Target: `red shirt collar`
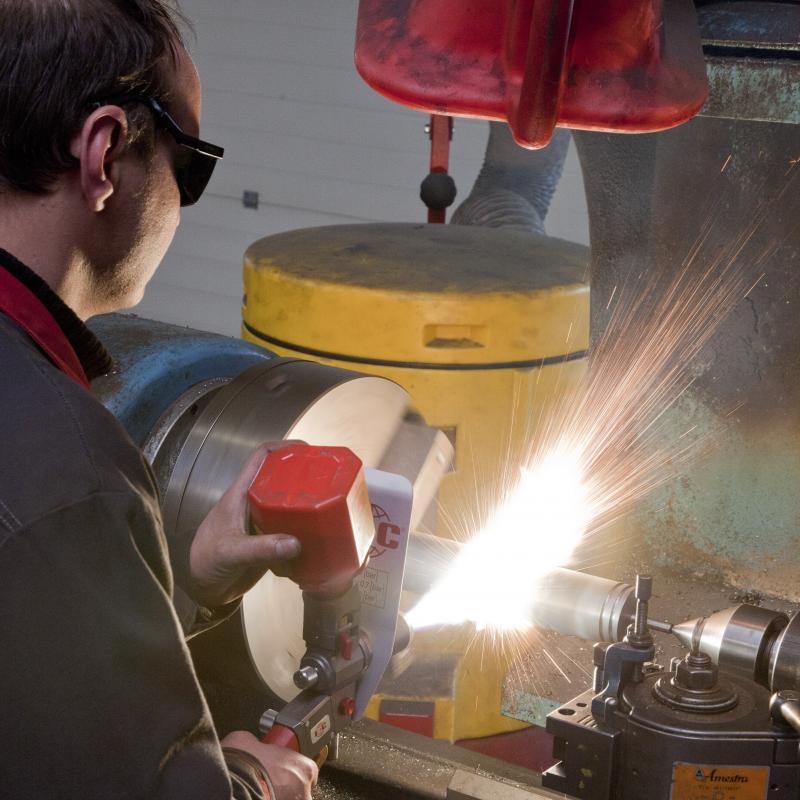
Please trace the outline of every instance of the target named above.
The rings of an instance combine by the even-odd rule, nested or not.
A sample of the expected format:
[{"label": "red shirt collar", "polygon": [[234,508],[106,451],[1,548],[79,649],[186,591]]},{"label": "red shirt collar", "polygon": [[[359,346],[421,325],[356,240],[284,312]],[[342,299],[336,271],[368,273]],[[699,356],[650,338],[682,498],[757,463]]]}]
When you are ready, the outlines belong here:
[{"label": "red shirt collar", "polygon": [[87,375],[75,351],[66,335],[44,303],[35,293],[7,270],[0,268],[0,311],[19,325],[25,332],[39,347],[56,367],[89,390],[90,384]]}]

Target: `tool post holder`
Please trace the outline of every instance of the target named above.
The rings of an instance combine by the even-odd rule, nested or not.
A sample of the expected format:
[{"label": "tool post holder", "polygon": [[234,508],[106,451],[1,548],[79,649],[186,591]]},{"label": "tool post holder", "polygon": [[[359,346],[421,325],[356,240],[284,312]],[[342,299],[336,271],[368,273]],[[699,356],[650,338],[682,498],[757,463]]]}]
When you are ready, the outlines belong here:
[{"label": "tool post holder", "polygon": [[786,663],[794,649],[794,637],[785,617],[765,609],[740,606],[677,625],[661,624],[658,629],[671,632],[692,649],[683,659],[674,658],[668,670],[653,663],[655,648],[648,629],[647,607],[652,581],[639,575],[636,588],[637,613],[622,642],[596,644],[594,650],[594,687],[554,710],[547,718],[547,729],[554,737],[553,753],[559,762],[542,774],[542,786],[582,800],[673,800],[690,797],[700,799],[735,796],[729,786],[746,787],[737,797],[769,797],[773,800],[795,800],[800,782],[800,692],[788,687],[770,696],[762,662],[785,663],[777,672],[783,682],[792,680]]}]

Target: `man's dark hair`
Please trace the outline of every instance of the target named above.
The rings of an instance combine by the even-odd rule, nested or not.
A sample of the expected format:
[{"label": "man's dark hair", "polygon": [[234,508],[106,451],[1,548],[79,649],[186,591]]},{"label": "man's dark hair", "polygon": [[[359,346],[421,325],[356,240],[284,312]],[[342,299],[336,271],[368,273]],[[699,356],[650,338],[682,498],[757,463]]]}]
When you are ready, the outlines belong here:
[{"label": "man's dark hair", "polygon": [[[126,93],[134,93],[166,99],[170,59],[173,65],[182,40],[178,24],[186,21],[176,7],[163,0],[0,0],[0,185],[37,194],[45,193],[57,177],[79,163],[70,153],[70,142],[91,110],[91,102]],[[152,124],[143,108],[129,108],[132,141]]]}]

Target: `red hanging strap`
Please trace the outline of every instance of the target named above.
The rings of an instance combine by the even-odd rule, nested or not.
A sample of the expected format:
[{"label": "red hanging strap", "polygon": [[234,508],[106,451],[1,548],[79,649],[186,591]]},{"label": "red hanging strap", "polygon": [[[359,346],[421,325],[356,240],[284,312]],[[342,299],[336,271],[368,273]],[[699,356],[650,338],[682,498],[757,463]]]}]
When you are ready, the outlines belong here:
[{"label": "red hanging strap", "polygon": [[4,269],[0,268],[0,311],[18,324],[60,370],[83,386],[88,390],[90,386],[87,376],[72,346],[62,330],[41,300],[20,281]]},{"label": "red hanging strap", "polygon": [[[429,136],[431,141],[430,164],[430,175],[441,173],[447,175],[449,167],[449,160],[450,144],[453,132],[453,117],[437,114],[432,114],[428,126]],[[444,224],[446,220],[446,209],[452,202],[452,198],[450,198],[444,207],[428,207],[428,223]],[[453,199],[455,194],[453,189]]]}]

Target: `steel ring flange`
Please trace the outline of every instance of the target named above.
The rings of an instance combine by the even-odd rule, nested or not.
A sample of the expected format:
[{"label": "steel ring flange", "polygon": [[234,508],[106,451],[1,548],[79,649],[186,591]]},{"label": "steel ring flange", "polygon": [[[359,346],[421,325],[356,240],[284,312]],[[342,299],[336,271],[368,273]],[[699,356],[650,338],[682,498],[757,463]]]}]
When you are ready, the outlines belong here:
[{"label": "steel ring flange", "polygon": [[[298,438],[317,445],[332,444],[351,448],[367,467],[377,467],[399,427],[408,404],[408,395],[402,388],[388,380],[297,359],[279,359],[255,365],[218,390],[198,416],[175,461],[164,498],[164,524],[172,547],[176,549],[176,582],[188,580],[188,552],[194,533],[209,511],[236,478],[255,447],[266,441]],[[243,598],[242,611],[245,639],[256,671],[273,693],[287,700],[297,693],[291,679],[305,650],[302,634],[302,597],[297,585],[269,573]]]},{"label": "steel ring flange", "polygon": [[[179,538],[187,531],[192,535],[202,520],[236,478],[255,447],[266,441],[279,441],[299,430],[297,435],[329,437],[327,441],[308,442],[320,444],[342,444],[353,449],[367,466],[376,466],[396,431],[408,400],[407,392],[388,380],[297,359],[276,359],[250,368],[220,389],[198,417],[177,458],[168,483],[164,501],[164,526],[170,539]],[[363,418],[364,404],[375,414],[382,412],[388,422],[385,431]],[[313,408],[314,425],[297,428]],[[343,403],[350,404],[350,410],[341,407]]]},{"label": "steel ring flange", "polygon": [[720,681],[712,690],[694,690],[682,687],[676,684],[674,677],[663,676],[657,680],[653,686],[653,694],[659,701],[671,708],[683,711],[708,714],[721,713],[735,708],[738,703],[738,695],[730,684]]}]

